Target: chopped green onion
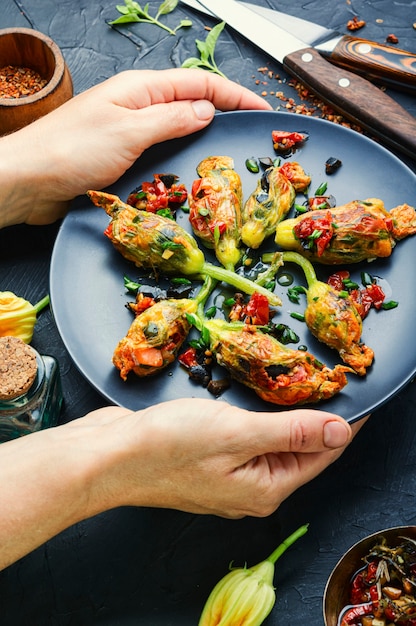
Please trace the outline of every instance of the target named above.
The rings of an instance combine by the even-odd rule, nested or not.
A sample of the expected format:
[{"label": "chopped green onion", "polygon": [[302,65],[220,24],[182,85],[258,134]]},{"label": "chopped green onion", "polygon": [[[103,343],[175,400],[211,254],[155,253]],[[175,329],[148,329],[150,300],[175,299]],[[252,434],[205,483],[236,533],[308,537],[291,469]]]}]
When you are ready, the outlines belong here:
[{"label": "chopped green onion", "polygon": [[372,276],[367,272],[363,272],[365,271],[361,272],[361,281],[363,286],[368,286],[374,283],[375,282]]},{"label": "chopped green onion", "polygon": [[191,285],[192,283],[189,279],[181,277],[174,277],[169,280],[174,284],[181,285]]},{"label": "chopped green onion", "polygon": [[215,306],[210,306],[205,312],[205,317],[207,317],[209,319],[213,318],[215,316],[217,309],[217,307]]},{"label": "chopped green onion", "polygon": [[130,279],[126,276],[124,276],[124,285],[127,291],[134,293],[137,293],[141,286],[140,284]]},{"label": "chopped green onion", "polygon": [[399,302],[391,300],[387,302],[383,302],[382,307],[382,309],[387,310],[389,310],[398,307]]},{"label": "chopped green onion", "polygon": [[305,321],[305,319],[304,315],[296,312],[291,312],[290,315],[293,318],[303,322]]},{"label": "chopped green onion", "polygon": [[253,156],[252,158],[246,159],[245,163],[246,167],[250,172],[254,173],[258,173],[259,171],[259,166],[257,161]]},{"label": "chopped green onion", "polygon": [[324,194],[327,190],[327,184],[325,181],[324,183],[320,183],[322,184],[317,188],[315,192],[315,196],[320,196]]},{"label": "chopped green onion", "polygon": [[294,303],[298,304],[300,300],[299,299],[299,294],[301,293],[305,293],[305,288],[302,286],[294,286],[296,287],[292,287],[288,288],[287,292],[289,300]]}]

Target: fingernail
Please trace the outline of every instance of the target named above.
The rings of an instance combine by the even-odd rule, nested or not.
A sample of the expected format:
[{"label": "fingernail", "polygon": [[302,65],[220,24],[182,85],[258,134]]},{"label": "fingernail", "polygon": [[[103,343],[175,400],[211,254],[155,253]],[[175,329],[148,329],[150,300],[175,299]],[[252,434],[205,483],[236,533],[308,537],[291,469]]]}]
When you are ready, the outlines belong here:
[{"label": "fingernail", "polygon": [[210,101],[206,100],[201,100],[192,102],[192,106],[198,119],[202,121],[210,120],[214,115],[215,111],[215,107]]},{"label": "fingernail", "polygon": [[324,444],[329,448],[336,448],[340,447],[344,445],[348,442],[349,438],[349,431],[347,425],[340,422],[334,421],[330,421],[325,424],[323,433],[324,437]]}]

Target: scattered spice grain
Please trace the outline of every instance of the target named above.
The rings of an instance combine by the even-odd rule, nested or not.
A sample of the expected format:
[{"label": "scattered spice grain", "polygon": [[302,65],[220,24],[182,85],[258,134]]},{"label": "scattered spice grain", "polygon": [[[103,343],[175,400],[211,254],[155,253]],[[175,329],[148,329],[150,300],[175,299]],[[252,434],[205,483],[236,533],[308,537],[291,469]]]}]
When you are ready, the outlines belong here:
[{"label": "scattered spice grain", "polygon": [[0,98],[7,98],[16,99],[26,97],[38,92],[47,84],[47,80],[42,78],[38,72],[30,68],[9,65],[0,68]]},{"label": "scattered spice grain", "polygon": [[347,29],[351,31],[355,31],[360,29],[364,27],[367,23],[363,20],[361,20],[356,16],[355,15],[352,19],[347,22]]},{"label": "scattered spice grain", "polygon": [[[363,129],[359,126],[348,121],[345,117],[340,114],[335,112],[331,106],[325,103],[300,82],[294,79],[284,79],[278,74],[272,73],[267,66],[258,67],[258,72],[263,75],[291,88],[295,91],[298,98],[288,96],[281,90],[274,89],[270,91],[262,90],[261,94],[263,97],[272,96],[282,102],[282,106],[287,110],[302,115],[320,117],[327,120],[362,133]],[[259,79],[253,74],[252,77],[256,85],[263,85],[267,82]],[[277,110],[281,108],[280,105]]]}]

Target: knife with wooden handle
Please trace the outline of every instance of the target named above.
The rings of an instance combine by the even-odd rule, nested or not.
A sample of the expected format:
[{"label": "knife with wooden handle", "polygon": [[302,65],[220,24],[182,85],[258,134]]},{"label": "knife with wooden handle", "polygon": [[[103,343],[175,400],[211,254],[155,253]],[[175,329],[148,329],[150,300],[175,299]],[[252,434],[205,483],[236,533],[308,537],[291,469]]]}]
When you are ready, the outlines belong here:
[{"label": "knife with wooden handle", "polygon": [[387,94],[367,80],[343,68],[337,67],[325,59],[315,48],[307,46],[304,42],[235,0],[200,0],[200,4],[270,56],[280,62],[287,71],[335,109],[379,139],[386,145],[413,158],[416,156],[416,119]]},{"label": "knife with wooden handle", "polygon": [[330,61],[338,66],[347,68],[354,72],[362,75],[371,80],[378,81],[396,88],[411,92],[416,91],[416,55],[407,51],[364,39],[347,35],[341,35],[324,43],[319,44],[313,47]]},{"label": "knife with wooden handle", "polygon": [[[343,67],[361,75],[370,80],[401,90],[416,94],[416,54],[399,48],[355,36],[345,35],[316,23],[270,8],[239,0],[239,4],[244,6],[259,14],[304,42],[305,46],[312,47],[334,64]],[[196,10],[212,16],[212,12],[202,6],[198,0],[181,0],[182,3]]]}]

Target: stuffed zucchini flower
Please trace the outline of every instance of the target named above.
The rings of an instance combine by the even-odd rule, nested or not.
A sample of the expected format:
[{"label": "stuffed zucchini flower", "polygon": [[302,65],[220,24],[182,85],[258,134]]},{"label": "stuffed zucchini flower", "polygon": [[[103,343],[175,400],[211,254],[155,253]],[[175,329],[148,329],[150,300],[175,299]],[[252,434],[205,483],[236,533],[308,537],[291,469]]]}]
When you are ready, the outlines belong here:
[{"label": "stuffed zucchini flower", "polygon": [[280,172],[278,167],[268,169],[258,181],[256,189],[249,197],[244,205],[242,213],[243,225],[241,233],[241,237],[244,244],[250,248],[257,249],[262,244],[264,240],[275,232],[277,224],[286,216],[292,205],[295,198],[295,191],[293,186],[285,176]]},{"label": "stuffed zucchini flower", "polygon": [[203,321],[204,332],[209,334],[209,344],[218,364],[225,367],[234,379],[254,390],[257,395],[267,402],[287,406],[308,403],[314,403],[331,397],[340,391],[347,383],[345,372],[352,371],[347,367],[338,365],[332,370],[317,360],[311,353],[288,348],[272,336],[264,332],[258,327],[239,322],[228,323],[220,318]]},{"label": "stuffed zucchini flower", "polygon": [[284,252],[283,257],[284,262],[294,262],[303,268],[308,285],[306,290],[307,304],[304,314],[306,324],[311,333],[321,342],[338,351],[341,359],[359,375],[364,376],[368,367],[372,364],[375,352],[361,341],[362,329],[362,320],[353,300],[348,293],[338,291],[330,285],[317,279],[314,269],[311,263],[300,255],[292,252]]},{"label": "stuffed zucchini flower", "polygon": [[312,261],[324,264],[347,264],[360,262],[364,260],[390,256],[397,240],[416,233],[415,209],[404,204],[388,213],[382,200],[371,198],[363,201],[356,200],[344,205],[326,209],[309,211],[295,218],[285,220],[277,225],[275,241],[283,250],[295,250]]},{"label": "stuffed zucchini flower", "polygon": [[241,237],[244,244],[249,247],[255,249],[259,248],[265,239],[275,233],[277,224],[285,218],[293,203],[297,192],[305,190],[311,180],[297,162],[288,162],[281,166],[268,168],[257,182],[257,186],[245,203],[242,210],[242,219],[243,225],[241,233]]},{"label": "stuffed zucchini flower", "polygon": [[195,312],[198,304],[195,299],[167,299],[155,303],[135,317],[126,335],[118,344],[113,355],[113,363],[119,371],[122,379],[126,380],[130,370],[140,377],[156,374],[174,361],[180,348],[187,337],[191,327],[187,315]]},{"label": "stuffed zucchini flower", "polygon": [[200,162],[196,170],[200,178],[194,181],[188,198],[190,209],[189,219],[194,233],[207,247],[213,249],[218,260],[225,268],[233,270],[240,260],[242,253],[240,249],[241,231],[241,218],[242,186],[240,177],[234,169],[234,163],[232,158],[225,156],[211,156]]},{"label": "stuffed zucchini flower", "polygon": [[241,275],[218,266],[206,262],[203,252],[199,249],[196,241],[189,233],[173,220],[158,214],[140,210],[121,201],[117,196],[102,192],[90,190],[87,194],[94,204],[103,208],[112,219],[104,233],[110,240],[123,257],[133,262],[137,267],[162,272],[168,275],[202,277],[209,276],[219,281],[224,281],[244,293],[251,294],[257,291],[265,295],[272,306],[281,306],[281,300],[277,295]]}]

